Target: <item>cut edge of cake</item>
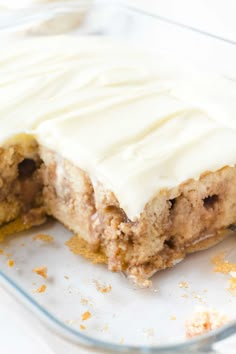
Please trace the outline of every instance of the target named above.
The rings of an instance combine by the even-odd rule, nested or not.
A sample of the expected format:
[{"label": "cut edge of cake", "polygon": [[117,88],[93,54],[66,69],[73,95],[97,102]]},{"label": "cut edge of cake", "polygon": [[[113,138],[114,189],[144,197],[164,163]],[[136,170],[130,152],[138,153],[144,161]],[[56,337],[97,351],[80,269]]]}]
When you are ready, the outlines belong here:
[{"label": "cut edge of cake", "polygon": [[30,136],[23,136],[21,146],[20,142],[1,148],[0,173],[1,190],[0,211],[0,221],[1,225],[21,219],[23,225],[39,225],[45,221],[46,215],[50,215],[63,224],[77,236],[78,240],[83,239],[83,252],[78,251],[96,262],[96,257],[102,257],[102,261],[107,263],[110,270],[126,272],[128,276],[140,284],[153,275],[156,271],[173,266],[185,257],[188,253],[207,248],[223,239],[227,234],[226,229],[236,222],[236,167],[225,167],[215,172],[206,172],[197,180],[189,180],[172,189],[159,191],[146,205],[139,218],[131,221],[121,207],[114,193],[108,190],[100,182],[94,185],[87,174],[69,161],[62,158],[58,153],[41,146]]}]

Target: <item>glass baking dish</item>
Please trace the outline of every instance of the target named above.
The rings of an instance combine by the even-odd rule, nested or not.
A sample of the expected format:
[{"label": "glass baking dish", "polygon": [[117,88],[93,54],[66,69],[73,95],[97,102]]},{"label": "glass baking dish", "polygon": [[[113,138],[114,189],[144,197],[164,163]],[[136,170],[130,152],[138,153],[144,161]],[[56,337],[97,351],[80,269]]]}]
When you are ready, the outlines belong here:
[{"label": "glass baking dish", "polygon": [[[229,232],[229,237],[215,247],[192,255],[171,269],[157,273],[153,278],[153,286],[149,289],[138,289],[122,274],[109,272],[103,264],[95,265],[78,255],[72,253],[64,243],[71,237],[70,232],[57,222],[50,220],[43,226],[8,237],[0,244],[0,280],[2,285],[45,322],[47,326],[66,339],[88,349],[105,352],[150,353],[204,353],[229,348],[236,344],[236,337],[228,338],[236,333],[236,298],[229,290],[229,275],[215,273],[211,259],[224,252],[231,262],[236,262],[235,240],[233,232]],[[110,2],[98,2],[89,7],[81,22],[68,34],[73,36],[82,35],[92,35],[117,37],[136,43],[154,55],[160,53],[183,66],[189,66],[223,75],[233,80],[236,76],[236,44],[229,40],[206,34],[148,13]],[[31,26],[41,25],[59,11],[46,6],[39,14],[25,12],[9,14],[3,23],[0,16],[0,41],[4,42],[8,38],[19,40],[19,36],[50,35],[48,31],[30,31]],[[190,340],[185,337],[184,321],[193,313],[196,306],[220,310],[230,317],[231,321],[221,328]],[[32,271],[35,267],[46,266],[48,270],[48,278],[44,279]],[[52,242],[46,242],[42,237],[34,237],[40,234],[53,236]],[[67,12],[71,5],[64,3],[60,10]],[[39,292],[40,287],[45,284],[45,291]],[[10,260],[14,260],[14,266],[10,266]],[[83,320],[86,313],[90,318]]]}]

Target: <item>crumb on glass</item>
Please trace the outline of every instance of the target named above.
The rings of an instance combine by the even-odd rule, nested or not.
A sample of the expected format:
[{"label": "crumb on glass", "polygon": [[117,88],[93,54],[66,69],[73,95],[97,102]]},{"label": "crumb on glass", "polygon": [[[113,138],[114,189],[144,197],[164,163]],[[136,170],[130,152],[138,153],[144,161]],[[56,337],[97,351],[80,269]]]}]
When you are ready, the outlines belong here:
[{"label": "crumb on glass", "polygon": [[9,267],[13,267],[15,263],[13,259],[8,259],[7,263]]},{"label": "crumb on glass", "polygon": [[89,319],[89,317],[90,319],[92,315],[91,314],[89,311],[87,311],[83,313],[81,319],[82,317],[82,321],[85,321]]},{"label": "crumb on glass", "polygon": [[41,266],[39,267],[35,267],[32,271],[37,274],[41,276],[46,279],[47,277],[47,267],[45,266]]}]

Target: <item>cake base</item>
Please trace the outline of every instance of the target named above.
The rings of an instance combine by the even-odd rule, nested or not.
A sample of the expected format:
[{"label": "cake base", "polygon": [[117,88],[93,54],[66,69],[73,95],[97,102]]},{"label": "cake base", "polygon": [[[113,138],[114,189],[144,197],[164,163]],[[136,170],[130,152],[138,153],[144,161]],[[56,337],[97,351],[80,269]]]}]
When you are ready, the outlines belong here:
[{"label": "cake base", "polygon": [[224,238],[226,229],[236,222],[236,167],[226,167],[218,171],[206,173],[200,177],[198,181],[190,180],[170,190],[163,190],[158,193],[148,202],[140,216],[131,221],[120,206],[116,196],[99,182],[94,185],[87,174],[83,170],[64,159],[56,153],[36,144],[35,140],[30,140],[22,146],[16,144],[5,149],[1,149],[0,176],[0,224],[5,224],[20,218],[21,222],[27,227],[43,223],[46,214],[52,216],[63,224],[75,234],[80,235],[83,240],[76,247],[76,236],[67,245],[75,252],[83,255],[94,262],[106,262],[111,271],[124,271],[131,277],[140,282],[151,277],[156,271],[170,267],[177,263],[185,257],[188,253],[207,248]]},{"label": "cake base", "polygon": [[[146,279],[159,270],[167,268],[172,266],[185,257],[188,253],[209,247],[225,237],[224,230],[236,221],[236,184],[236,167],[226,167],[216,172],[205,173],[198,181],[189,180],[173,189],[160,191],[146,206],[140,217],[134,220],[130,220],[121,208],[114,194],[99,183],[94,186],[86,173],[69,162],[63,159],[56,153],[40,147],[40,156],[42,160],[43,198],[47,214],[53,216],[76,234],[80,235],[89,245],[92,258],[96,260],[96,253],[100,258],[102,252],[110,270],[115,271],[124,271],[130,276],[140,279]],[[84,245],[81,254],[86,255]]]}]

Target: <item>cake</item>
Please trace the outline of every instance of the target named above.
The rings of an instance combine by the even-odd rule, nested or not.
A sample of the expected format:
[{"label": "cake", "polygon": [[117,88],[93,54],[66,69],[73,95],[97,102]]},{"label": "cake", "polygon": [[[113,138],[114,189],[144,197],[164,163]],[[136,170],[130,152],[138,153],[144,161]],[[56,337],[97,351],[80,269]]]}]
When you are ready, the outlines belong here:
[{"label": "cake", "polygon": [[227,228],[236,222],[236,125],[235,121],[236,103],[236,84],[221,77],[195,74],[189,76],[181,75],[181,68],[176,67],[160,56],[155,56],[115,40],[95,37],[73,38],[59,36],[24,41],[8,47],[0,55],[0,142],[1,146],[0,177],[1,186],[0,219],[1,226],[20,218],[27,226],[45,222],[45,215],[50,215],[67,227],[93,251],[104,254],[109,270],[122,271],[138,282],[144,282],[157,271],[174,265],[184,258],[187,253],[208,247],[225,237]]}]

